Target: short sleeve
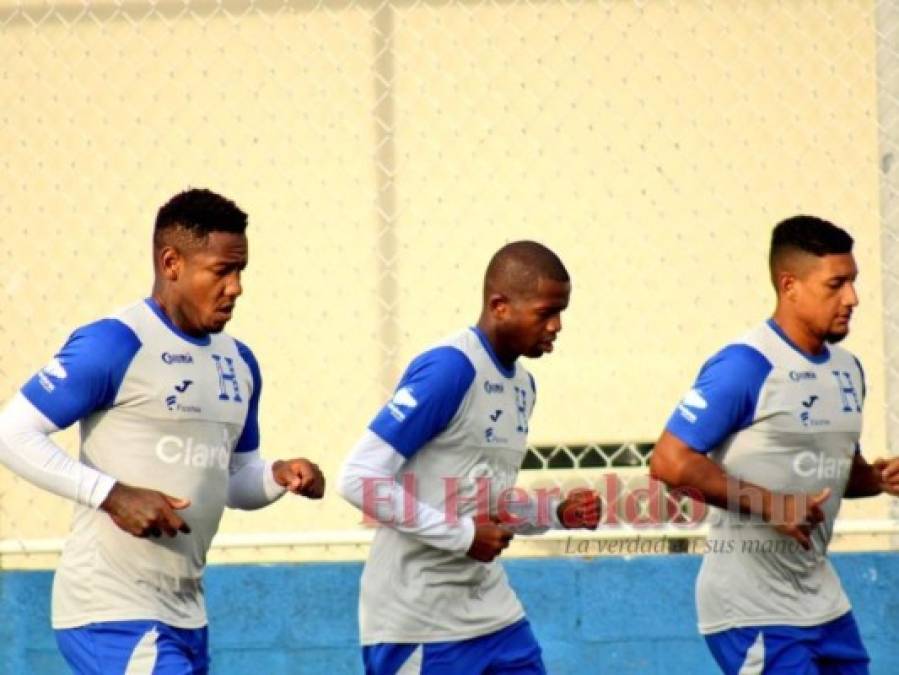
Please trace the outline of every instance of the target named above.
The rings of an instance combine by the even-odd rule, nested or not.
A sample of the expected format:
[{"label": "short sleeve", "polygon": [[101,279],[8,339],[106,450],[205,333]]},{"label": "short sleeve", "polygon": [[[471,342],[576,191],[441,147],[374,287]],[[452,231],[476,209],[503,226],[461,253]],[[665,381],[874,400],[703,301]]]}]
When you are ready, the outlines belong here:
[{"label": "short sleeve", "polygon": [[528,373],[528,376],[531,387],[534,402],[531,407],[531,413],[533,413],[533,410],[536,404],[536,399],[537,391],[535,379],[531,373]]},{"label": "short sleeve", "polygon": [[419,356],[410,365],[402,377],[392,398],[381,410],[370,424],[369,429],[403,455],[408,458],[445,429],[454,416],[474,380],[475,370],[467,356],[458,349],[451,347],[438,347]]},{"label": "short sleeve", "polygon": [[739,344],[724,348],[705,363],[692,387],[677,406],[666,426],[667,430],[695,450],[705,453],[720,445],[729,435],[752,424],[762,386],[773,368],[771,362],[757,350],[747,345]]},{"label": "short sleeve", "polygon": [[124,376],[141,344],[133,330],[117,319],[104,319],[76,330],[53,359],[33,376],[22,388],[22,393],[34,406],[60,429],[65,428],[93,412],[113,405]]},{"label": "short sleeve", "polygon": [[247,345],[239,341],[235,340],[240,355],[250,369],[253,381],[253,390],[249,401],[245,423],[240,437],[235,447],[235,452],[248,452],[258,449],[260,445],[260,432],[258,420],[258,410],[262,384],[261,372],[255,356]]},{"label": "short sleeve", "polygon": [[[858,358],[853,356],[854,361],[858,369],[861,380],[862,394],[862,404],[865,400],[867,395],[867,386],[864,368]],[[858,441],[855,445],[855,454],[860,455],[861,453],[861,447]]]},{"label": "short sleeve", "polygon": [[862,395],[863,402],[867,395],[867,386],[865,372],[859,359],[853,356],[853,359],[858,369],[861,380]]}]

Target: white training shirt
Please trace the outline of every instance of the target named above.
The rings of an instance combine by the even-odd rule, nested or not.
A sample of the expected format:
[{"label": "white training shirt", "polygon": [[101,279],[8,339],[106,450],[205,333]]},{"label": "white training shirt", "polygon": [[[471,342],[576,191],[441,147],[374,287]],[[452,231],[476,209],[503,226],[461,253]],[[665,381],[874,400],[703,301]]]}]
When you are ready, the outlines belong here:
[{"label": "white training shirt", "polygon": [[826,555],[835,520],[859,443],[865,387],[862,366],[852,354],[837,345],[829,345],[820,356],[809,356],[794,345],[773,320],[768,320],[711,358],[703,367],[694,386],[677,407],[666,428],[696,451],[706,453],[730,475],[776,492],[816,494],[828,486],[833,493],[823,507],[827,519],[811,532],[812,549],[807,550],[760,519],[712,507],[709,538],[696,589],[700,632],[708,634],[736,627],[771,625],[811,626],[829,621],[849,612],[850,604]]},{"label": "white training shirt", "polygon": [[[474,534],[471,518],[479,508],[475,500],[480,486],[489,486],[484,503],[491,514],[498,514],[498,499],[514,485],[526,451],[528,424],[535,401],[535,381],[519,362],[510,369],[501,365],[484,335],[474,327],[457,333],[414,359],[404,374],[392,398],[370,424],[369,430],[404,458],[395,477],[398,485],[411,488],[413,497],[431,513],[443,514],[447,525],[438,532],[433,524],[423,528],[379,527],[361,580],[360,627],[362,644],[429,642],[466,639],[495,632],[523,618],[524,612],[499,561],[484,564],[466,556]],[[395,519],[403,519],[406,512],[403,505],[393,504]],[[354,490],[345,486],[344,495]]]},{"label": "white training shirt", "polygon": [[[22,388],[22,395],[59,429],[80,421],[80,461],[125,484],[159,490],[171,496],[189,499],[192,505],[179,513],[192,529],[190,534],[179,533],[176,537],[137,538],[119,529],[108,515],[86,499],[76,505],[73,523],[54,582],[52,612],[54,628],[69,628],[102,621],[158,620],[180,628],[196,628],[207,624],[201,580],[210,543],[217,529],[229,493],[229,468],[233,453],[256,451],[259,444],[257,412],[261,383],[259,368],[249,348],[224,333],[193,337],[179,331],[151,298],[75,331],[57,356]],[[268,501],[278,494],[269,490]]]}]

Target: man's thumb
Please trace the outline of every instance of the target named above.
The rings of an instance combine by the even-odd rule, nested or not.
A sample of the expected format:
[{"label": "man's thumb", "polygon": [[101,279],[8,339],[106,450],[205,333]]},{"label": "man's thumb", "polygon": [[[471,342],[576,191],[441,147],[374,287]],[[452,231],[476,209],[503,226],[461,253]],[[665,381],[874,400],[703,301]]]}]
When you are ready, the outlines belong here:
[{"label": "man's thumb", "polygon": [[829,499],[831,495],[831,488],[827,487],[820,492],[812,498],[812,502],[817,505],[821,505]]},{"label": "man's thumb", "polygon": [[178,510],[184,509],[190,506],[191,503],[189,499],[178,498],[163,494],[164,497],[172,508]]}]

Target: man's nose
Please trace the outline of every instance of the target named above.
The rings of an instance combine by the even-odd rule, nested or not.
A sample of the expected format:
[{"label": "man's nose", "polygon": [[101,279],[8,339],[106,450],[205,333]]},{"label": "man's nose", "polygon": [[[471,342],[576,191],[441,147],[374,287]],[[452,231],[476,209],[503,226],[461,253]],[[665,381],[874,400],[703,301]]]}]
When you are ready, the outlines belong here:
[{"label": "man's nose", "polygon": [[230,297],[235,298],[239,297],[242,293],[242,287],[239,273],[234,273],[236,274],[229,275],[226,282],[225,290],[225,294]]}]

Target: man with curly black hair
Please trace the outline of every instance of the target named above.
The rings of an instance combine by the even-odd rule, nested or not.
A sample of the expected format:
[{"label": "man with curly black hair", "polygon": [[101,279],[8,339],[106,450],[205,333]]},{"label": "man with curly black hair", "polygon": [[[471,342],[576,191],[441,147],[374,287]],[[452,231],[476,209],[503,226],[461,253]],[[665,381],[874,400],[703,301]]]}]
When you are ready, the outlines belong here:
[{"label": "man with curly black hair", "polygon": [[[175,196],[158,211],[153,237],[154,284],[151,296],[106,318],[77,329],[55,357],[23,386],[0,416],[0,461],[33,484],[76,502],[73,526],[54,579],[52,619],[61,652],[75,672],[89,674],[172,672],[206,673],[209,661],[202,578],[208,551],[225,506],[247,510],[266,506],[288,490],[316,500],[324,495],[324,478],[316,465],[306,459],[266,462],[260,456],[257,414],[261,388],[260,368],[250,348],[223,332],[242,291],[241,275],[248,262],[247,215],[231,201],[209,190],[192,189]],[[80,453],[77,462],[50,440],[50,434],[80,421]]]}]

